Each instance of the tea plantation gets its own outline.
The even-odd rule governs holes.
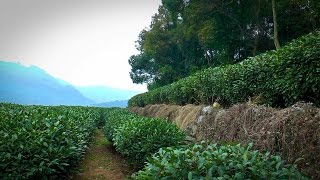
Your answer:
[[[135,115],[123,109],[118,109],[109,112],[105,126],[105,133],[112,141],[117,151],[129,159],[139,172],[133,174],[131,178],[140,180],[153,179],[308,179],[298,171],[297,166],[288,164],[278,156],[272,155],[268,152],[263,153],[252,149],[252,144],[246,145],[237,144],[235,145],[229,145],[213,144],[208,142],[194,143],[188,143],[183,141],[185,136],[176,126],[164,119],[156,119],[143,117]]]
[[[264,104],[268,104],[274,107],[288,107],[298,101],[312,102],[316,105],[320,106],[320,59],[320,31],[318,30],[297,39],[289,43],[277,51],[271,51],[245,60],[239,63],[235,64],[215,67],[202,70],[192,75],[165,86],[137,95],[130,99],[129,104],[130,107],[138,106],[143,107],[149,104],[176,104],[180,105],[191,104],[211,104],[216,101],[226,106],[247,101],[249,97],[260,97],[260,103]]]
[[[101,113],[99,108],[76,107],[56,106],[58,107],[34,106],[26,106],[11,104],[0,104],[0,169],[0,179],[24,179],[48,177],[62,177],[70,172],[70,168],[79,162],[88,148],[88,144],[97,126],[100,122]]]
[[[183,179],[215,178],[220,179],[239,179],[248,178],[255,179],[271,177],[276,179],[281,178],[301,179],[305,178],[300,174],[295,165],[286,165],[280,157],[261,153],[251,150],[251,146],[245,147],[240,145],[232,146],[223,146],[207,143],[186,145],[185,140],[185,134],[175,125],[171,122],[163,119],[148,118],[135,115],[125,109],[111,108],[54,106],[26,106],[0,103],[0,110],[0,179],[62,179],[67,178],[89,149],[90,142],[97,127],[105,123],[104,130],[107,138],[112,141],[117,151],[128,159],[138,172],[131,176],[135,179],[166,179],[170,178]]]

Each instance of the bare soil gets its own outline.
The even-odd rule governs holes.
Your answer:
[[[85,156],[84,160],[80,163],[80,172],[72,176],[70,179],[75,180],[95,180],[99,179],[112,180],[122,180],[126,179],[133,173],[133,169],[125,160],[121,155],[116,152],[112,145],[105,137],[101,129],[99,129],[96,133],[95,137],[90,149]]]

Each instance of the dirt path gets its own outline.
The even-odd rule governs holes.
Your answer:
[[[95,138],[88,153],[86,154],[84,159],[80,167],[80,173],[75,175],[70,179],[77,180],[93,180],[97,179],[116,180],[120,180],[125,179],[130,176],[133,172],[132,168],[126,162],[123,157],[120,156],[113,148],[111,143],[107,141],[107,140],[104,136],[103,131],[99,129],[96,133]]]

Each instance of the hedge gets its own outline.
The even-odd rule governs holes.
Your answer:
[[[137,168],[143,167],[146,158],[156,152],[162,147],[175,146],[180,144],[185,138],[185,134],[175,125],[171,122],[164,119],[160,119],[150,118],[134,115],[125,109],[114,109],[109,111],[106,121],[105,126],[105,133],[108,139],[111,139],[117,151],[126,157],[132,165],[133,165]]]
[[[138,168],[143,166],[148,156],[150,156],[158,151],[162,147],[175,146],[180,144],[185,138],[185,134],[175,125],[171,122],[167,121],[163,119],[145,118],[141,118],[131,121],[129,121],[122,126],[117,129],[114,136],[114,144],[117,151],[129,158],[130,161]]]
[[[116,129],[123,125],[126,121],[129,121],[134,119],[138,116],[131,113],[129,113],[126,109],[116,108],[110,108],[107,113],[106,115],[106,119],[105,123],[104,128],[105,135],[109,141],[112,141]]]
[[[144,169],[134,174],[131,178],[140,180],[153,179],[189,179],[187,180],[196,179],[242,179],[307,179],[297,169],[296,165],[285,164],[281,157],[272,155],[268,152],[264,153],[252,150],[252,143],[247,146],[235,145],[228,145],[222,146],[215,144],[203,142],[197,144],[193,144],[177,148],[164,148],[160,150],[150,158]]]
[[[49,179],[54,179],[66,177],[74,167],[83,157],[86,150],[88,149],[89,143],[100,121],[99,108],[56,106],[58,107],[36,106],[26,106],[0,103],[0,179],[42,179],[45,177]]]
[[[320,31],[318,30],[293,41],[277,51],[272,51],[249,58],[240,63],[205,69],[169,85],[158,88],[142,94],[137,95],[131,98],[128,103],[129,107],[137,106],[142,107],[148,104],[159,104],[164,103],[181,105],[198,103],[205,104],[211,104],[217,100],[224,105],[228,105],[248,101],[249,97],[260,97],[262,103],[277,107],[289,106],[298,101],[305,101],[314,103],[320,106]]]

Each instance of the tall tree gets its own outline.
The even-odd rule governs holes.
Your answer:
[[[159,7],[158,12],[152,18],[150,28],[142,30],[136,43],[139,54],[130,57],[129,62],[132,68],[130,74],[130,76],[134,83],[147,83],[149,89],[156,88],[174,82],[195,72],[204,68],[239,62],[245,59],[249,56],[254,56],[269,50],[281,48],[279,41],[283,44],[291,40],[320,27],[320,0],[280,0],[282,1],[270,0],[252,0],[162,0],[162,6]]]

